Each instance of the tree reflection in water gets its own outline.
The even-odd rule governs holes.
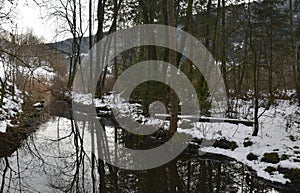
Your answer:
[[[85,120],[78,122],[64,118],[52,118],[54,119],[43,125],[24,142],[22,147],[10,157],[6,158],[1,158],[0,167],[0,174],[1,192],[117,192],[147,192],[152,193],[161,192],[163,193],[186,192],[268,192],[274,190],[271,185],[264,181],[259,179],[248,169],[241,164],[231,160],[210,155],[198,156],[183,153],[174,160],[160,167],[148,170],[140,171],[133,171],[116,168],[100,160],[96,160],[95,156],[85,148],[84,136],[90,136],[90,146],[99,154],[110,155],[106,152],[98,151],[100,149],[117,148],[111,146],[112,142],[120,141],[123,132],[112,127],[106,127],[106,134],[102,136],[100,131],[95,133],[92,128],[96,125],[89,121]],[[111,157],[106,157],[106,159],[118,159],[118,153]],[[98,137],[103,140],[97,141]]]

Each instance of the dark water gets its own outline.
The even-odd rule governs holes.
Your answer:
[[[117,192],[125,193],[146,192],[152,193],[161,192],[163,193],[168,192],[172,193],[177,192],[283,192],[290,192],[285,187],[278,184],[271,183],[256,177],[255,173],[250,170],[242,164],[224,157],[206,154],[202,156],[192,155],[185,152],[180,155],[174,160],[160,167],[153,169],[141,171],[137,171],[123,170],[106,164],[99,160],[93,158],[88,150],[84,147],[84,141],[82,136],[87,135],[85,124],[72,122],[64,118],[55,118],[39,128],[37,132],[33,134],[24,142],[22,147],[10,157],[6,158],[1,158],[0,165],[0,176],[1,190],[4,192]],[[108,129],[107,132],[108,146],[114,139],[113,132]]]

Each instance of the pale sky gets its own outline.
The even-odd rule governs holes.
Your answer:
[[[59,41],[72,37],[68,34],[59,34],[57,37],[57,29],[59,32],[59,27],[58,23],[59,22],[54,19],[50,20],[50,21],[45,18],[41,18],[46,16],[48,10],[45,10],[45,8],[41,8],[34,4],[32,0],[19,0],[16,12],[17,19],[16,20],[18,31],[18,33],[24,33],[30,30],[32,30],[35,35],[39,37],[43,37],[45,42],[52,42]]]
[[[56,1],[49,1],[49,4],[46,5],[50,7],[47,9],[44,7],[41,8],[35,4],[33,0],[19,0],[17,10],[17,21],[19,32],[25,32],[29,30],[27,29],[32,29],[34,34],[40,37],[44,37],[44,42],[52,42],[64,40],[72,37],[70,33],[57,33],[64,30],[59,28],[69,28],[62,20],[58,21],[57,18],[53,17],[49,21],[50,9],[52,8],[51,5],[52,3],[53,5],[60,4]],[[87,5],[86,7],[87,0],[82,0],[83,22],[83,27],[86,32],[87,28],[87,15]],[[96,0],[93,0],[93,5],[96,6]]]
[[[16,20],[17,24],[18,32],[22,32],[24,33],[27,31],[32,29],[33,33],[38,36],[43,36],[47,42],[54,38],[55,34],[55,30],[51,30],[51,27],[49,30],[49,24],[42,20],[41,17],[41,10],[37,6],[29,5],[26,4],[26,0],[19,0],[16,12],[17,19]]]
[[[50,20],[45,18],[47,14],[47,10],[44,9],[46,8],[41,8],[34,4],[33,1],[29,1],[29,5],[26,0],[19,0],[18,5],[16,11],[16,17],[17,15],[16,21],[19,34],[20,33],[24,33],[30,30],[32,30],[34,35],[38,36],[39,37],[43,37],[45,42],[51,42],[63,40],[67,38],[66,34],[57,36],[56,32],[58,29],[57,21],[54,19]]]

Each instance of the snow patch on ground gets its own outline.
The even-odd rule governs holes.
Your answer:
[[[234,150],[235,151],[211,147],[205,147],[201,148],[201,151],[224,155],[235,159],[238,161],[243,163],[257,171],[257,175],[268,180],[285,184],[286,182],[290,182],[290,180],[283,177],[283,174],[276,172],[270,174],[264,170],[269,166],[276,168],[279,166],[285,168],[300,168],[300,162],[297,162],[298,158],[297,151],[300,147],[299,143],[300,137],[300,126],[299,122],[300,118],[300,109],[296,104],[292,104],[288,101],[276,101],[277,105],[272,106],[267,110],[260,107],[260,112],[264,111],[263,115],[259,118],[260,128],[259,135],[256,137],[252,136],[253,128],[245,126],[241,124],[237,125],[226,123],[196,123],[194,128],[189,130],[179,129],[179,132],[183,132],[188,133],[198,138],[215,139],[225,138],[230,141],[235,141],[239,147]],[[279,154],[279,158],[283,155],[289,156],[289,158],[276,164],[268,163],[261,161],[263,157],[264,153],[270,153],[275,152]],[[250,161],[246,158],[249,153],[252,153],[258,156],[258,160]],[[252,146],[244,147],[245,138],[248,138],[253,144]],[[291,135],[295,139],[294,141],[290,139]]]
[[[0,67],[0,76],[1,80],[6,81],[5,92],[5,93],[3,97],[3,103],[1,107],[0,105],[0,132],[6,132],[7,125],[12,126],[11,121],[11,119],[15,117],[18,114],[22,112],[22,106],[23,102],[22,95],[21,91],[16,88],[17,87],[7,80],[4,80],[3,73],[2,72],[4,69]],[[0,89],[2,89],[2,85],[0,85]],[[14,94],[13,96],[12,90],[14,90]]]
[[[36,67],[32,68],[22,67],[24,66],[19,66],[18,69],[21,73],[25,75],[34,77],[35,79],[39,79],[39,80],[43,79],[48,80],[48,82],[54,79],[54,78],[57,74],[55,72],[53,68],[47,65],[43,65]]]

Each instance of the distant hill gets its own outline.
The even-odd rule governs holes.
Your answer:
[[[65,40],[53,43],[46,44],[50,47],[55,49],[59,51],[66,56],[69,56],[72,52],[72,45],[73,39],[71,38]],[[88,53],[89,49],[89,37],[83,37],[81,42],[80,51],[81,54],[85,54]]]

